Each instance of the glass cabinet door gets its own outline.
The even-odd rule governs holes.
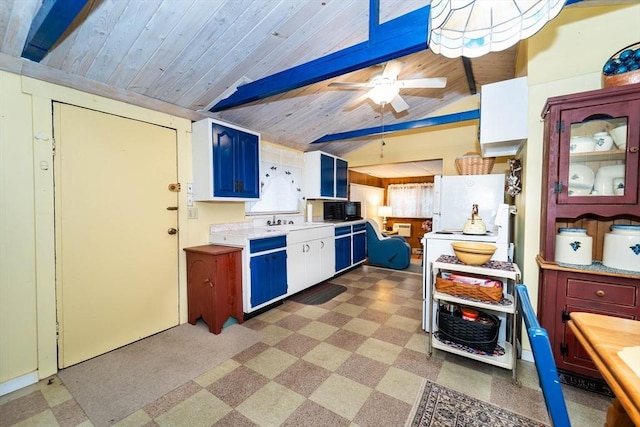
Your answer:
[[[638,116],[632,111],[640,111],[640,102],[630,101],[587,107],[562,112],[560,125],[559,174],[560,181],[556,184],[557,202],[561,204],[618,204],[637,203],[638,149]]]

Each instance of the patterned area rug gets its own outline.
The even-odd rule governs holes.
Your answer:
[[[327,282],[323,282],[297,294],[292,297],[291,300],[307,305],[318,305],[330,301],[331,299],[347,290],[348,289],[344,286]]]
[[[419,396],[410,415],[405,427],[465,427],[480,426],[503,427],[542,427],[547,425],[511,412],[486,402],[481,401],[430,381],[425,381],[424,390]]]

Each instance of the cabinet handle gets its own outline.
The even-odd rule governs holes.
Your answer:
[[[205,278],[207,279],[204,279],[204,283],[210,285],[208,286],[213,287],[213,283],[211,282],[209,278]]]
[[[630,147],[629,152],[633,153],[637,153],[639,150],[639,148],[637,147]]]
[[[601,297],[605,296],[605,291],[601,290],[597,290],[599,291],[596,291],[596,295],[599,297]]]

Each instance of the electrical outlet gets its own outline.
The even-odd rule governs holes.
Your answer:
[[[192,195],[188,195],[187,198],[187,207],[193,207],[194,205],[194,200]]]
[[[197,219],[198,217],[198,209],[194,207],[187,209],[188,219]]]
[[[191,183],[187,183],[186,187],[187,189],[187,194],[193,194],[193,184]]]

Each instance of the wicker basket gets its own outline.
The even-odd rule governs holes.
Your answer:
[[[436,278],[436,290],[440,292],[461,297],[471,298],[483,301],[489,301],[498,302],[502,300],[503,296],[503,289],[495,287],[486,287],[462,283],[444,279],[438,275]]]
[[[491,354],[495,349],[497,344],[500,324],[500,319],[493,315],[484,312],[480,312],[480,316],[489,318],[495,321],[493,325],[484,324],[479,322],[466,320],[448,313],[444,310],[438,310],[438,325],[439,333],[442,338],[452,342],[486,352]]]
[[[455,163],[459,174],[464,175],[473,175],[490,174],[492,170],[495,161],[495,157],[489,157],[483,158],[477,153],[467,153],[466,155],[456,158]]]
[[[618,74],[606,75],[602,74],[602,84],[604,88],[640,83],[640,69]],[[621,49],[610,57],[608,61],[619,58],[621,53],[627,50],[635,50],[640,49],[640,42],[638,42]]]

